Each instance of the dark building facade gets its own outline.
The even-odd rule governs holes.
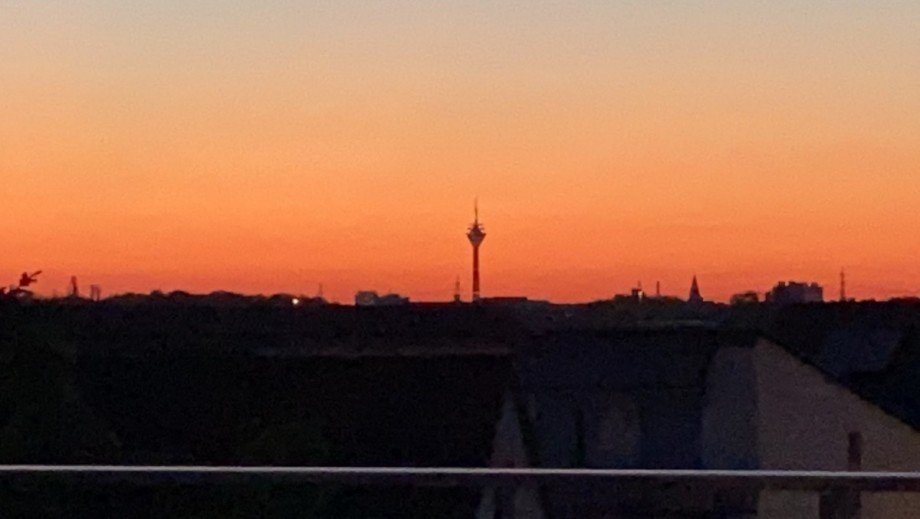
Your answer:
[[[771,291],[766,294],[766,302],[780,305],[823,302],[823,287],[815,283],[809,283],[789,281],[790,282],[779,282]]]

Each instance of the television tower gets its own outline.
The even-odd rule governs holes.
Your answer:
[[[479,248],[486,235],[482,226],[478,220],[478,199],[474,203],[474,221],[468,229],[467,236],[473,248],[473,288],[472,299],[475,303],[480,300],[480,286],[479,263]]]

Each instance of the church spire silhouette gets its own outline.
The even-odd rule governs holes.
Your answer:
[[[704,301],[701,295],[696,275],[693,275],[688,302],[691,303],[701,303]]]

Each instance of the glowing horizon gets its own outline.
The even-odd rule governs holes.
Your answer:
[[[780,280],[817,281],[834,300],[841,267],[847,271],[849,295],[860,299],[920,295],[920,222],[914,217],[920,186],[920,4],[905,2],[775,2],[765,6],[716,1],[690,5],[662,2],[471,2],[418,3],[201,1],[196,3],[90,0],[55,4],[28,0],[0,7],[0,180],[8,188],[0,211],[0,286],[15,282],[22,271],[44,270],[37,293],[63,292],[71,275],[108,293],[166,291],[313,294],[321,282],[329,299],[348,303],[357,290],[395,291],[417,300],[450,300],[457,275],[469,299],[472,251],[465,234],[476,195],[489,239],[482,245],[482,296],[520,295],[563,302],[606,299],[642,281],[647,291],[659,280],[665,294],[686,298],[695,273],[705,298],[725,302],[734,292],[767,290]]]

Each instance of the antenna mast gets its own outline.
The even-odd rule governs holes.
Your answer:
[[[840,302],[846,302],[846,286],[845,271],[841,268],[840,277]]]
[[[455,282],[454,293],[454,299],[453,299],[455,303],[460,303],[461,301],[461,293],[460,278],[458,275]]]

